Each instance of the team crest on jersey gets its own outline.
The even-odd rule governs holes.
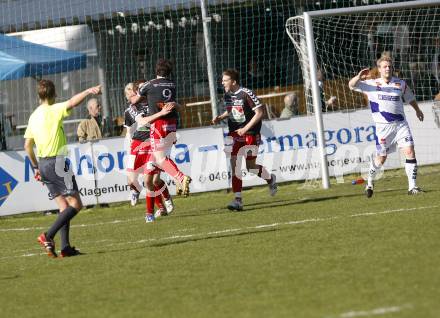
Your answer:
[[[382,138],[380,140],[380,144],[386,144],[386,139]]]
[[[376,91],[382,91],[381,85],[383,85],[379,82],[377,81],[375,82],[376,86]]]
[[[231,121],[239,123],[242,123],[246,120],[243,108],[240,106],[231,106],[227,107],[227,111],[228,111],[230,115],[229,117]]]

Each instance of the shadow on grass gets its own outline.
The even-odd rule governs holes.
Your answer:
[[[217,207],[209,209],[199,209],[193,212],[191,212],[183,214],[179,214],[179,212],[178,211],[175,215],[173,211],[173,213],[172,217],[179,218],[194,217],[211,215],[215,214],[216,215],[229,214],[232,212],[228,210],[227,210],[226,206],[224,207]]]
[[[15,276],[10,276],[0,277],[0,280],[11,280],[20,278],[20,275],[13,275]]]
[[[176,218],[195,217],[199,216],[203,216],[215,214],[215,215],[228,214],[237,214],[244,213],[248,211],[256,210],[266,208],[284,206],[312,202],[316,202],[334,199],[344,196],[333,196],[331,197],[324,197],[307,199],[275,200],[264,201],[246,204],[245,202],[244,206],[244,210],[240,212],[232,211],[228,210],[225,203],[224,206],[208,209],[198,209],[196,213],[187,213],[179,215],[177,212]],[[357,194],[352,196],[359,196]]]
[[[363,190],[361,193],[355,193],[343,195],[325,196],[313,198],[298,199],[286,200],[267,201],[251,203],[249,204],[245,204],[243,212],[257,210],[261,209],[274,208],[284,206],[294,205],[319,202],[338,199],[357,197],[363,197],[367,200],[372,200],[365,197]],[[402,191],[406,194],[405,189],[390,189],[386,190],[381,190],[380,193],[387,193],[398,192]]]
[[[289,200],[282,199],[274,200],[269,198],[268,201],[263,201],[251,203],[244,203],[244,210],[239,213],[244,213],[257,210],[269,208],[273,208],[285,206],[320,202],[330,200],[358,197],[367,200],[363,190],[358,193],[354,193],[342,195],[324,196],[312,198],[298,199],[287,199]],[[216,215],[229,214],[233,213],[235,214],[238,212],[232,212],[228,210],[225,203],[225,206],[208,208],[198,209],[196,211],[183,214],[176,213],[173,217],[177,218],[196,217],[210,215],[214,214]],[[378,190],[377,193],[388,193],[401,192],[406,195],[406,188],[400,188],[396,189],[392,189]],[[368,200],[374,200],[374,196],[373,198]]]
[[[210,236],[200,237],[194,237],[186,239],[180,239],[176,241],[166,242],[154,243],[149,246],[151,247],[160,247],[167,246],[176,245],[193,242],[204,241],[210,240],[213,239],[218,239],[232,237],[237,237],[251,235],[261,233],[265,233],[274,232],[280,230],[277,228],[272,228],[268,229],[264,229],[254,230],[243,231],[235,233],[227,233]]]
[[[139,250],[154,247],[162,247],[178,245],[182,244],[202,241],[206,241],[214,239],[220,239],[224,238],[245,236],[250,235],[262,233],[268,233],[277,231],[282,230],[279,228],[271,228],[267,229],[263,229],[245,230],[239,232],[233,233],[227,233],[217,234],[195,237],[182,238],[170,239],[166,241],[162,242],[158,242],[148,243],[145,245],[130,248],[116,249],[103,251],[91,252],[87,253],[88,255],[97,254],[117,253],[119,252],[126,251]]]

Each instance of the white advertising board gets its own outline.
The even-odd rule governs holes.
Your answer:
[[[278,182],[297,180],[316,180],[321,174],[319,152],[317,148],[316,121],[313,115],[282,120],[265,121],[261,131],[262,143],[260,147],[257,162],[263,165],[272,173],[276,174]],[[330,176],[336,176],[339,182],[343,182],[343,174],[359,172],[366,174],[371,159],[371,155],[375,153],[375,128],[369,109],[350,112],[323,113],[324,129],[324,136],[326,148],[329,172]],[[419,122],[411,106],[405,106],[405,112],[414,138],[418,164],[423,165],[431,164],[440,162],[440,131],[439,122],[440,110],[435,113],[435,103],[430,102],[419,105],[425,115],[424,122]],[[397,168],[403,166],[404,157],[397,151],[389,154],[384,169]],[[243,186],[266,184],[261,179],[253,175],[246,175],[243,179]]]
[[[124,145],[124,138],[111,138],[92,143],[79,144],[72,144],[68,146],[70,159],[84,205],[124,201],[128,199],[129,191],[125,169],[126,152]],[[226,170],[226,159],[223,150],[223,129],[209,127],[201,129],[182,130],[178,135],[178,141],[171,153],[171,157],[183,172],[192,176],[191,192],[209,191],[227,188],[227,181],[211,177],[219,170]],[[35,180],[30,162],[24,151],[0,152],[0,216],[26,212],[41,211],[56,209],[56,204],[48,199],[47,188]],[[174,183],[162,174],[168,185],[171,193],[175,193]]]
[[[267,167],[270,172],[276,174],[279,182],[294,180],[317,180],[320,176],[320,162],[317,148],[315,117],[296,117],[288,120],[279,120],[265,121],[262,128],[262,140],[257,161]],[[69,145],[70,159],[84,204],[106,203],[128,200],[129,189],[126,183],[125,164],[126,154],[123,138],[113,138],[91,143]],[[181,170],[192,177],[191,192],[202,192],[228,188],[230,184],[230,174],[228,161],[224,151],[225,146],[223,129],[207,127],[203,128],[181,130],[178,134],[178,140],[171,153],[171,157],[178,165]],[[352,112],[324,113],[325,141],[328,158],[330,175],[335,176],[342,182],[344,173],[361,172],[368,170],[370,156],[375,150],[375,130],[369,109]],[[46,187],[34,180],[31,165],[24,151],[0,152],[0,216],[28,212],[56,209],[56,205],[48,199]],[[419,104],[425,115],[425,122],[419,122],[413,109],[409,106],[405,109],[408,121],[412,131],[419,165],[440,163],[440,111],[433,102]],[[396,152],[389,155],[385,169],[402,167],[403,158]],[[265,182],[253,175],[245,173],[243,186],[263,184]],[[171,193],[175,193],[174,183],[163,173],[162,178],[167,182]]]

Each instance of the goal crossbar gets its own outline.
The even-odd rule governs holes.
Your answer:
[[[356,7],[345,8],[331,9],[313,11],[303,12],[311,17],[322,17],[327,16],[346,15],[357,14],[361,13],[382,11],[397,10],[409,8],[414,8],[427,7],[431,6],[440,5],[440,0],[417,0],[413,1],[395,3],[381,4],[360,6]],[[289,18],[289,20],[293,18]]]

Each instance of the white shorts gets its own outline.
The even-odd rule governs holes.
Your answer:
[[[396,148],[396,144],[400,148],[414,146],[414,142],[408,123],[405,121],[399,121],[401,122],[387,123],[388,124],[380,123],[376,123],[376,148],[378,156],[385,156],[389,153],[395,152]]]

